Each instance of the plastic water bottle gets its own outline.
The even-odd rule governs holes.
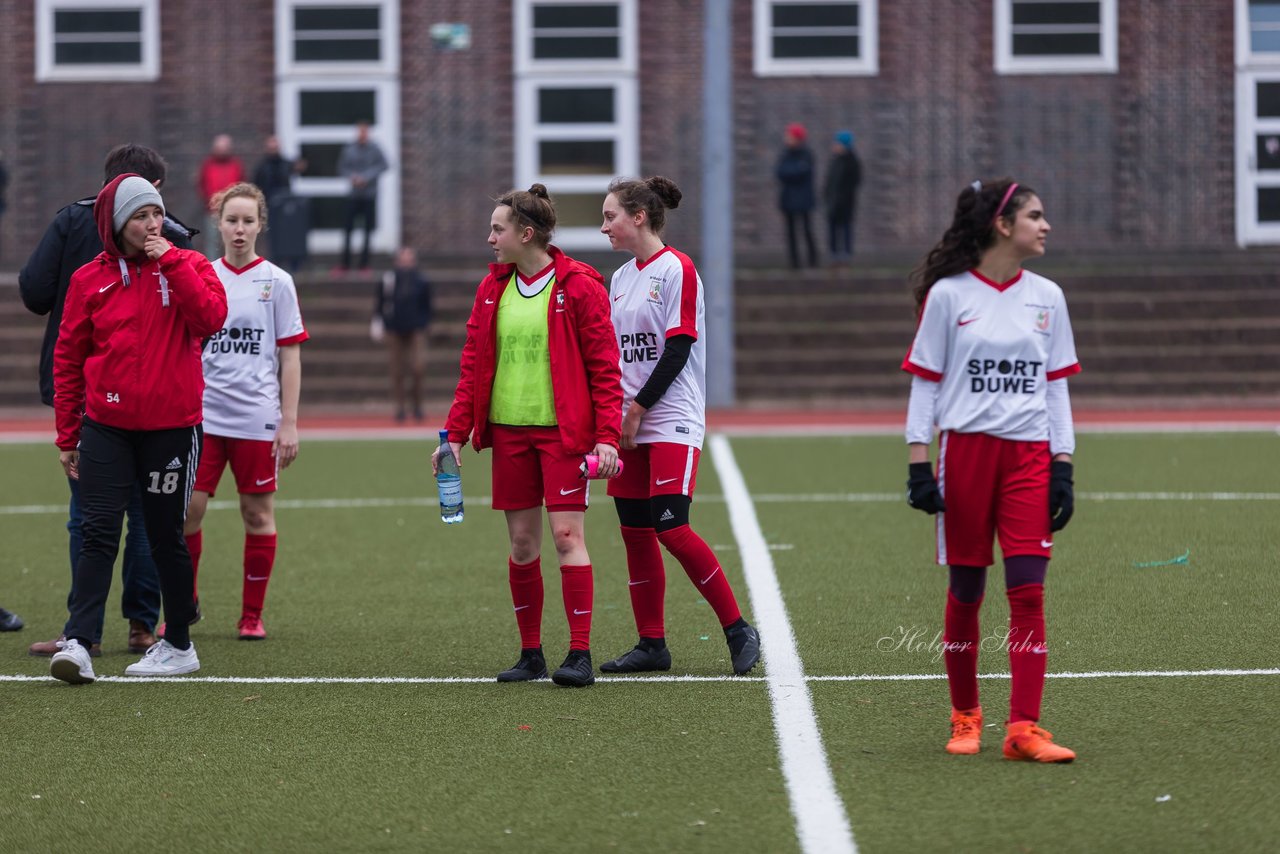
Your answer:
[[[461,479],[458,465],[448,440],[447,431],[439,431],[440,453],[438,459],[438,473],[436,477],[442,521],[447,524],[454,524],[462,522],[464,517],[464,510]]]

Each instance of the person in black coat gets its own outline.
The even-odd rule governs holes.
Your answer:
[[[792,268],[801,267],[796,234],[797,227],[802,229],[808,252],[808,266],[817,266],[817,255],[810,223],[810,214],[816,205],[814,185],[814,160],[812,152],[806,144],[807,131],[803,124],[793,123],[787,126],[784,138],[785,147],[777,162],[775,173],[781,185],[779,207],[786,219],[789,255]]]
[[[53,357],[71,274],[104,251],[94,212],[95,195],[61,208],[18,276],[23,304],[36,315],[49,315],[39,361],[39,386],[43,404],[53,406]],[[159,581],[142,517],[141,494],[136,489],[128,507],[128,527],[122,572],[122,612],[130,623],[128,647],[131,652],[145,652],[156,640],[154,633],[160,607]],[[159,189],[167,176],[167,164],[157,152],[140,144],[123,144],[111,149],[104,164],[104,186],[119,175],[136,172]],[[71,495],[69,506],[70,563],[73,573],[82,546],[79,482],[68,479]],[[191,239],[197,232],[167,214],[163,224],[163,236],[178,248],[191,248]],[[30,646],[31,655],[52,656],[60,650],[63,637]],[[103,613],[99,617],[90,655],[99,655]]]
[[[433,315],[430,283],[417,268],[416,252],[410,247],[403,247],[398,251],[395,269],[384,273],[376,289],[374,315],[371,329],[374,340],[385,340],[390,362],[390,373],[396,421],[404,421],[409,403],[415,421],[423,421],[422,390],[425,363],[426,331]],[[406,399],[405,386],[406,374],[409,379],[409,394]]]
[[[292,193],[292,177],[307,168],[303,159],[291,160],[282,154],[278,137],[274,134],[267,137],[264,143],[264,155],[255,167],[253,174],[253,182],[263,193],[266,200],[268,212],[267,223],[281,223],[285,221],[281,211]],[[297,269],[297,264],[289,264],[288,253],[280,251],[284,246],[278,247],[268,231],[263,233],[270,248],[263,253],[290,267],[291,271]]]
[[[823,199],[828,228],[831,262],[837,265],[850,263],[854,247],[853,232],[856,209],[856,194],[861,180],[861,163],[854,149],[854,134],[843,129],[835,134],[831,157],[825,178]]]

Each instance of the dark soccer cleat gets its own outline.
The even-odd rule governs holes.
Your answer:
[[[560,668],[552,674],[552,680],[556,685],[571,687],[585,687],[593,684],[595,680],[591,656],[589,650],[570,650],[566,658]]]
[[[0,608],[0,632],[8,632],[21,630],[24,625],[22,620],[18,615],[3,608]]]
[[[760,638],[758,630],[749,624],[733,629],[729,629],[725,632],[734,672],[738,675],[743,675],[750,671],[758,662],[760,657]]]
[[[634,673],[670,670],[672,662],[671,656],[668,648],[664,646],[658,649],[650,649],[638,644],[636,647],[613,660],[603,663],[599,668],[602,673]]]
[[[541,647],[530,649],[523,649],[519,660],[512,668],[500,672],[497,676],[497,682],[512,682],[527,681],[546,678],[548,674],[545,660]]]

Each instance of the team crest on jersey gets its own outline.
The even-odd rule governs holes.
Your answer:
[[[1050,314],[1048,310],[1039,310],[1036,315],[1035,326],[1038,331],[1047,331],[1050,324]]]
[[[661,277],[650,276],[649,300],[653,302],[661,303],[661,289],[662,281]]]
[[[274,281],[271,277],[263,280],[256,280],[256,283],[260,284],[260,288],[258,300],[262,302],[268,302],[271,300]]]
[[[563,292],[558,292],[556,295],[557,305],[563,307],[565,303],[565,296]]]

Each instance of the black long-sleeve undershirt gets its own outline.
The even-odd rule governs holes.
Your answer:
[[[695,338],[691,335],[682,334],[667,337],[663,352],[649,378],[641,390],[636,394],[635,401],[646,409],[651,409],[664,395],[688,361]]]

